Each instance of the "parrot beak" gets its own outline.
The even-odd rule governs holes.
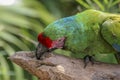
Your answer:
[[[35,54],[37,59],[40,60],[44,53],[48,51],[48,48],[47,48],[41,44],[39,43],[36,49]]]

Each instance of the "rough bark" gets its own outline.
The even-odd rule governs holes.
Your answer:
[[[84,65],[83,60],[79,59],[75,59],[67,57],[60,55],[55,54],[49,55],[47,54],[43,60],[36,60],[34,53],[35,52],[20,51],[22,52],[17,52],[12,56],[8,58],[13,61],[15,63],[22,67],[22,68],[26,70],[37,77],[38,77],[39,80],[120,80],[120,65],[112,64],[107,64],[98,62],[93,65],[89,64],[88,65],[86,68],[83,68]]]

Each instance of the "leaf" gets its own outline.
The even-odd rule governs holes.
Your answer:
[[[11,13],[1,12],[0,21],[4,24],[9,24],[14,25],[20,27],[29,28],[29,22],[28,22],[26,17],[15,14]]]
[[[2,51],[0,51],[0,65],[1,63],[0,68],[1,73],[2,72],[1,76],[3,77],[3,80],[10,80],[10,76],[9,71],[10,71],[9,66],[7,63],[7,61],[4,57],[3,54],[5,53]]]
[[[86,8],[91,8],[91,6],[90,6],[82,0],[75,0],[78,2],[83,6]]]
[[[21,49],[24,50],[29,50],[29,49],[23,42],[22,44],[22,40],[21,42],[17,37],[10,34],[6,32],[0,32],[0,38],[15,45]]]
[[[120,0],[115,0],[111,5],[111,7],[115,6],[115,5],[120,3]]]
[[[108,3],[108,0],[104,0],[104,2],[107,6]]]
[[[8,53],[8,55],[13,55],[11,54],[15,53],[15,51],[10,45],[5,42],[1,40],[0,41],[0,47],[3,47],[4,51]]]
[[[104,6],[100,3],[101,2],[97,0],[93,0],[99,7],[103,12],[105,10]]]

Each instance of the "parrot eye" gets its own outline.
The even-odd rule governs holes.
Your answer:
[[[65,37],[63,37],[58,39],[54,41],[53,41],[51,49],[52,48],[63,48],[65,41]]]
[[[64,41],[65,39],[65,37],[63,37],[57,40],[58,41]]]
[[[62,41],[60,38],[58,41]]]

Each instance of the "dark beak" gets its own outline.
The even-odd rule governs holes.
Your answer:
[[[35,54],[36,58],[39,60],[40,60],[44,53],[48,51],[48,48],[47,48],[41,44],[39,43],[36,49]]]

